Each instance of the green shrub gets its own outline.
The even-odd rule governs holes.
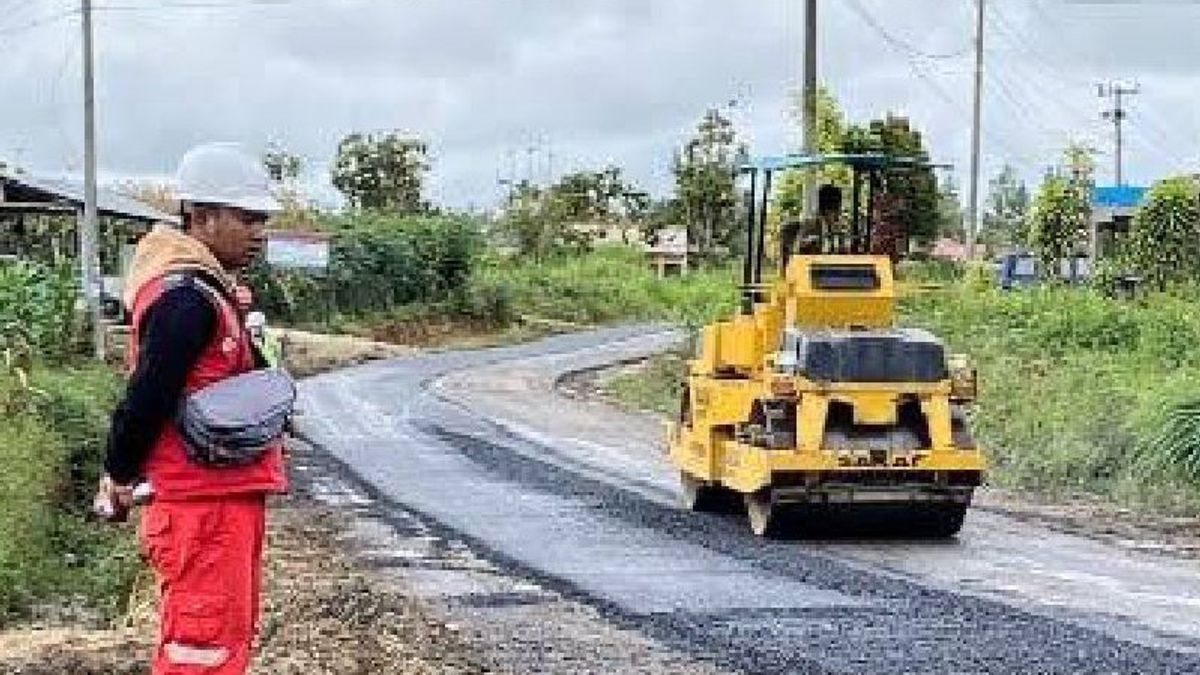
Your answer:
[[[923,284],[946,283],[954,282],[962,278],[965,268],[963,264],[955,261],[942,259],[931,258],[921,260],[913,259],[901,261],[896,267],[897,278],[905,282]]]
[[[1127,239],[1123,244],[1122,253],[1139,273],[1154,287],[1161,289],[1172,283],[1198,280],[1197,269],[1200,264],[1200,183],[1192,175],[1165,179],[1156,183],[1148,193],[1145,203],[1136,213]]]
[[[659,279],[646,263],[644,253],[633,247],[603,247],[587,255],[557,257],[541,263],[514,261],[492,261],[478,270],[477,277],[482,284],[506,288],[516,313],[585,324],[591,324],[627,320],[669,320],[695,326],[736,309],[737,281],[731,268],[693,270],[678,278]]]
[[[1019,292],[961,291],[908,298],[902,305],[905,324],[926,326],[945,339],[955,351],[970,354],[980,373],[980,397],[975,431],[995,461],[990,480],[996,484],[1049,492],[1088,491],[1156,507],[1194,511],[1200,507],[1200,476],[1187,470],[1199,447],[1188,406],[1200,399],[1200,375],[1194,374],[1200,355],[1200,307],[1189,297],[1155,294],[1138,303],[1116,301],[1086,289],[1048,287]]]
[[[332,234],[330,266],[324,275],[270,269],[261,263],[249,274],[258,305],[274,319],[288,323],[316,322],[337,315],[361,316],[419,302],[437,303],[448,300],[468,282],[481,241],[478,224],[469,218],[454,216],[399,216],[380,212],[357,211],[346,214],[326,216],[321,222],[322,227]]]
[[[961,278],[962,285],[969,290],[979,292],[986,291],[997,287],[997,282],[995,269],[991,263],[986,261],[971,261],[965,264]]]
[[[118,374],[100,366],[51,371],[35,368],[27,386],[11,373],[0,373],[0,459],[6,471],[0,472],[0,580],[0,622],[26,615],[36,602],[79,604],[102,617],[114,617],[120,610],[139,565],[131,531],[100,527],[85,522],[85,514],[99,474],[108,417],[121,386]]]
[[[75,308],[78,288],[73,268],[69,266],[51,267],[35,263],[21,262],[17,263],[0,263],[0,352],[6,352],[22,360],[37,358],[41,360],[61,361],[71,356],[79,348],[82,326]]]

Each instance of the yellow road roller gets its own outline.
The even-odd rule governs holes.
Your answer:
[[[941,341],[925,330],[895,326],[897,287],[890,255],[882,255],[873,219],[888,171],[912,171],[929,165],[922,160],[870,154],[798,155],[752,160],[740,169],[750,183],[741,308],[736,315],[703,328],[682,396],[678,418],[668,424],[668,452],[680,472],[682,505],[697,512],[745,508],[752,531],[759,536],[778,536],[812,528],[819,532],[831,523],[872,523],[889,535],[944,538],[956,535],[985,469],[985,458],[969,430],[969,414],[976,392],[976,374],[965,357],[949,355]],[[843,209],[837,188],[821,187],[817,217],[783,231],[777,273],[767,282],[762,281],[767,213],[773,175],[789,169],[813,169],[832,162],[851,168],[851,205]]]

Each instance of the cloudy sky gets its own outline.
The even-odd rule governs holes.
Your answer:
[[[99,160],[103,179],[167,177],[187,147],[208,140],[237,140],[257,150],[272,141],[306,158],[311,192],[328,198],[328,163],[340,138],[353,130],[404,129],[427,138],[434,156],[431,197],[450,206],[488,206],[498,199],[497,177],[548,176],[615,162],[656,195],[670,190],[670,157],[707,106],[726,106],[755,153],[772,154],[799,144],[792,103],[802,70],[803,1],[795,0],[96,0]],[[1112,126],[1101,119],[1097,81],[1137,81],[1141,92],[1128,100],[1126,179],[1135,184],[1200,165],[1200,3],[1182,0],[992,0],[988,6],[984,128],[985,177],[1010,162],[1032,181],[1071,138],[1098,147],[1101,183],[1111,178]],[[821,0],[819,75],[854,120],[890,111],[908,115],[924,132],[935,158],[955,164],[960,185],[965,182],[970,134],[972,0]],[[0,157],[42,174],[78,173],[82,155],[79,17],[76,0],[0,0]]]

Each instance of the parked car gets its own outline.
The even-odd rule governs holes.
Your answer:
[[[1030,252],[1017,252],[1004,255],[998,260],[997,283],[1001,289],[1010,290],[1038,286],[1046,280],[1046,274],[1042,262]],[[1060,260],[1056,278],[1070,284],[1085,284],[1091,277],[1091,260],[1087,255],[1078,254]]]

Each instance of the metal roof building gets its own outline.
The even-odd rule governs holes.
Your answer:
[[[38,178],[23,174],[17,175],[0,175],[0,214],[74,214],[83,209],[84,198],[82,185],[65,179]],[[160,222],[178,224],[178,217],[158,210],[140,201],[107,189],[99,189],[97,193],[97,204],[100,215],[137,221],[149,225]]]
[[[1135,209],[1141,204],[1147,191],[1146,187],[1123,185],[1119,186],[1096,186],[1093,191],[1092,200],[1092,207],[1110,209]]]

